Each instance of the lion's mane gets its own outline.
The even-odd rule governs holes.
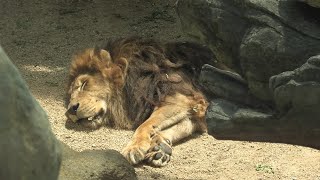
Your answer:
[[[197,82],[197,77],[204,63],[212,63],[214,58],[213,54],[207,47],[194,43],[186,42],[170,43],[164,44],[158,41],[133,37],[131,38],[120,38],[109,40],[103,45],[95,48],[94,51],[98,52],[102,49],[107,50],[110,54],[112,63],[116,63],[123,58],[127,58],[128,64],[127,71],[124,80],[124,86],[119,90],[120,102],[112,102],[123,106],[124,111],[119,113],[124,113],[127,118],[134,127],[138,126],[149,117],[155,107],[161,104],[167,95],[171,95],[177,92],[188,95],[192,95],[196,91],[193,87],[200,88]],[[96,66],[94,62],[84,61],[78,62],[73,66],[69,80],[69,86],[74,79],[81,73],[93,73],[104,65]],[[118,117],[109,117],[117,121]],[[117,124],[114,122],[109,122],[109,124]],[[121,116],[119,115],[110,115],[113,116]],[[191,86],[184,85],[188,84]]]

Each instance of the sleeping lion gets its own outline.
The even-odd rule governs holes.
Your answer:
[[[67,97],[67,118],[89,128],[96,129],[104,125],[120,129],[136,129],[132,139],[122,151],[123,156],[132,164],[137,164],[143,161],[153,166],[165,166],[170,160],[172,153],[172,144],[178,142],[196,132],[207,132],[205,114],[208,103],[197,82],[197,76],[203,64],[212,61],[213,55],[209,49],[199,44],[186,42],[169,43],[163,44],[158,41],[138,38],[121,38],[108,41],[103,47],[87,49],[74,56],[70,67]]]

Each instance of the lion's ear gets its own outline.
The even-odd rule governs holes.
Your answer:
[[[99,66],[105,66],[109,67],[111,63],[111,56],[109,52],[105,50],[102,49],[98,51],[94,49],[89,49],[90,54],[89,52],[90,59],[94,62]]]
[[[111,62],[111,56],[109,52],[103,49],[100,51],[100,54],[101,60],[109,62]]]
[[[121,59],[118,59],[116,63],[115,63],[109,67],[105,68],[102,73],[104,77],[109,79],[112,82],[118,87],[123,87],[125,79],[126,73],[127,73],[128,63],[127,59],[123,58],[119,58]]]
[[[128,66],[128,62],[127,59],[122,57],[123,58],[121,58],[116,62],[117,66],[119,66],[123,73],[125,74],[127,71]]]
[[[102,71],[102,75],[111,82],[117,87],[122,87],[124,84],[125,75],[122,70],[119,66],[113,65],[112,67],[106,68]]]

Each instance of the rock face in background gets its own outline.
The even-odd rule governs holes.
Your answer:
[[[46,114],[30,93],[25,83],[22,79],[18,71],[6,55],[0,45],[0,130],[0,179],[12,180],[21,179],[31,180],[38,179],[56,180],[58,176],[61,156],[60,146],[51,130],[49,122]]]
[[[199,78],[200,82],[206,91],[210,94],[232,101],[244,104],[250,106],[259,106],[260,101],[249,93],[247,83],[239,74],[228,71],[221,70],[210,65],[206,64],[202,68]]]
[[[59,180],[84,179],[82,180],[135,180],[137,179],[134,168],[128,162],[120,153],[114,150],[88,150],[81,152],[77,152],[71,149],[66,145],[62,143],[63,154],[63,158],[59,178]]]
[[[295,0],[289,1],[267,0],[245,0],[241,1],[235,0],[180,0],[177,4],[177,9],[183,28],[189,35],[206,44],[212,49],[219,62],[224,64],[236,72],[223,71],[207,65],[203,67],[200,77],[200,81],[209,94],[213,97],[206,116],[209,130],[215,137],[247,140],[281,142],[307,145],[319,148],[320,128],[320,59],[320,11],[316,8],[318,0]]]
[[[270,88],[272,91],[274,96],[274,100],[281,115],[282,115],[281,120],[285,122],[296,122],[295,125],[299,127],[303,127],[312,130],[320,136],[320,55],[308,58],[307,62],[300,67],[292,71],[284,72],[278,75],[271,77],[270,82]],[[288,123],[289,127],[290,123]]]
[[[301,0],[299,1],[304,2],[309,5],[316,8],[320,8],[320,0]]]
[[[260,112],[254,109],[243,106],[227,100],[221,99],[215,99],[214,101],[210,102],[210,106],[208,107],[207,116],[206,116],[210,133],[211,134],[223,134],[227,137],[229,133],[231,136],[240,135],[242,130],[246,129],[253,132],[264,131],[269,129],[274,125],[271,123],[273,119],[272,113],[264,112]],[[263,124],[265,126],[260,126]]]
[[[253,100],[246,90],[245,86],[236,75],[230,75],[231,72],[224,72],[208,65],[203,66],[200,77],[200,81],[208,92],[219,96],[221,98],[213,98],[207,111],[206,118],[208,126],[209,134],[213,134],[216,138],[261,141],[282,142],[303,145],[320,148],[320,110],[320,55],[308,59],[306,63],[294,70],[281,73],[270,78],[270,89],[274,98],[275,107],[261,106],[262,103]],[[250,103],[256,104],[256,106],[250,105]]]
[[[272,101],[272,94],[268,88],[269,82],[269,78],[274,75],[300,67],[310,57],[316,55],[320,52],[320,14],[319,10],[308,5],[294,0],[290,1],[266,0],[245,0],[241,1],[235,0],[179,0],[177,6],[177,11],[181,20],[185,32],[205,43],[209,45],[214,52],[218,60],[242,75],[247,80],[249,89],[252,94],[261,99],[267,101]]]

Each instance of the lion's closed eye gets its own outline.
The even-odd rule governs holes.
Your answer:
[[[83,81],[80,87],[80,91],[83,91],[85,88],[88,82],[86,79],[85,81]]]

